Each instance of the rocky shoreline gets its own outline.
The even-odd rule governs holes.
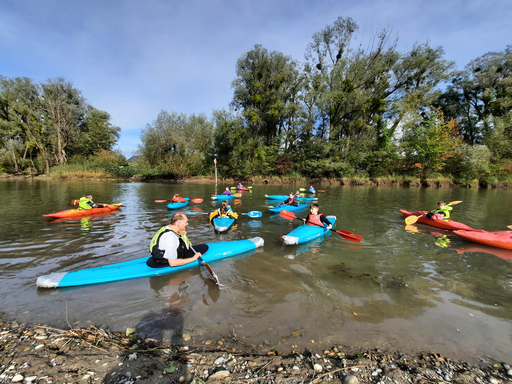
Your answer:
[[[349,384],[366,383],[512,383],[511,361],[500,362],[482,358],[479,366],[452,360],[431,352],[413,356],[394,351],[372,350],[357,350],[339,346],[317,351],[312,350],[296,351],[289,353],[274,350],[266,351],[247,347],[231,336],[216,341],[208,340],[186,345],[171,345],[168,341],[140,337],[133,329],[127,329],[124,334],[94,327],[82,329],[61,330],[45,326],[29,326],[15,322],[0,322],[0,383],[118,383],[122,384],[145,383],[190,383],[197,384],[217,382],[244,383],[317,383],[324,382]]]

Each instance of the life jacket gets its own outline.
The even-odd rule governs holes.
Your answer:
[[[231,191],[225,191],[221,194],[224,195],[231,195]]]
[[[230,208],[224,208],[222,207],[218,209],[210,214],[210,222],[214,218],[218,216],[224,218],[232,216],[233,217],[236,219],[238,218],[238,215],[232,211],[231,210]]]
[[[151,240],[149,249],[152,256],[156,263],[161,264],[168,264],[168,260],[164,258],[165,251],[159,248],[159,243],[162,235],[168,232],[171,232],[179,238],[179,245],[177,249],[177,258],[182,259],[186,259],[192,256],[187,256],[188,249],[190,248],[190,241],[186,235],[180,235],[172,230],[166,225],[158,230]]]
[[[90,209],[93,207],[89,204],[89,202],[92,203],[94,202],[92,200],[85,197],[81,197],[79,201],[79,208],[77,209],[82,210]]]
[[[321,218],[321,213],[319,213],[316,215],[309,214],[307,218],[306,224],[310,223],[314,225],[318,225],[319,226],[324,227],[324,223],[321,221],[320,216]]]
[[[180,196],[176,197],[173,197],[171,200],[171,202],[186,202],[187,200]]]
[[[447,220],[450,216],[450,212],[453,208],[451,206],[447,206],[442,209],[435,210],[434,213],[437,214],[443,214],[444,216],[443,220]]]

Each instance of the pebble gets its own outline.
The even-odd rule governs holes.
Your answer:
[[[226,378],[230,375],[230,372],[226,370],[222,370],[224,371],[218,371],[212,375],[211,374],[210,379],[215,379],[222,380]]]
[[[226,358],[220,357],[216,359],[214,363],[216,365],[220,365],[224,364],[226,360],[224,359]]]
[[[34,349],[37,350],[42,348],[46,345],[42,344],[37,345]]]
[[[37,376],[29,376],[25,378],[25,381],[28,382],[32,382],[36,380],[37,378]]]
[[[322,372],[323,368],[320,364],[314,364],[314,370],[317,374],[318,373]]]
[[[133,361],[137,359],[137,354],[135,353],[131,354],[129,354],[128,357],[130,361]]]
[[[182,337],[184,341],[189,341],[191,339],[191,335],[187,333],[184,333],[183,332]]]
[[[39,335],[38,335],[34,337],[37,340],[43,340],[48,339],[48,336],[43,334]]]
[[[512,377],[512,369],[510,369],[507,371],[507,375]]]
[[[293,370],[299,370],[301,369],[297,366],[293,366]]]
[[[343,381],[343,384],[358,384],[360,383],[357,377],[355,376],[346,376]]]
[[[25,378],[22,375],[18,374],[14,376],[11,381],[14,382],[19,382],[23,380]]]

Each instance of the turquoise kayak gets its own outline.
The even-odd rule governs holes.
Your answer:
[[[291,211],[298,211],[307,208],[308,204],[298,204],[298,206],[289,205],[285,204],[282,204],[268,210],[271,212],[276,212],[278,213],[282,211],[282,210]]]
[[[50,288],[67,287],[111,282],[125,280],[134,278],[155,276],[173,273],[182,270],[194,268],[201,265],[199,261],[176,267],[167,266],[156,268],[149,267],[146,262],[152,257],[145,257],[115,264],[69,272],[54,273],[38,277],[36,283],[39,288]],[[264,240],[259,237],[250,239],[194,245],[194,248],[203,253],[202,257],[204,261],[208,263],[236,255],[253,250],[264,245]]]
[[[217,195],[210,198],[213,200],[218,200],[220,201],[225,200],[229,200],[235,198],[235,196],[233,195]]]
[[[216,217],[211,221],[213,221],[214,229],[218,232],[222,232],[226,231],[234,224],[235,220],[234,218],[225,217]]]
[[[264,194],[267,199],[283,201],[287,200],[289,197],[290,196],[282,195],[268,195]],[[319,198],[301,197],[296,198],[299,200],[308,201],[317,201],[318,199]]]
[[[283,235],[282,238],[283,243],[287,245],[292,245],[301,244],[312,240],[331,232],[323,227],[308,225],[304,224],[296,228],[292,231],[286,235]],[[336,221],[336,216],[326,216],[327,219],[334,225]]]
[[[190,201],[190,199],[189,198],[185,198],[186,202],[172,202],[167,205],[167,208],[170,209],[177,209],[185,207],[189,205]]]

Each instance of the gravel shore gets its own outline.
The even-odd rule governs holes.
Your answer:
[[[14,322],[0,322],[0,383],[118,383],[122,384],[143,383],[190,383],[199,384],[209,382],[256,383],[318,383],[323,382],[352,384],[365,383],[512,383],[511,361],[501,362],[482,358],[479,366],[452,360],[431,352],[411,356],[395,351],[371,350],[363,351],[340,346],[333,346],[326,350],[283,351],[269,350],[259,350],[253,347],[247,347],[232,337],[219,340],[205,340],[183,345],[170,345],[165,341],[139,337],[133,329],[127,329],[124,334],[94,327],[83,329],[60,330],[44,326],[32,327]]]

